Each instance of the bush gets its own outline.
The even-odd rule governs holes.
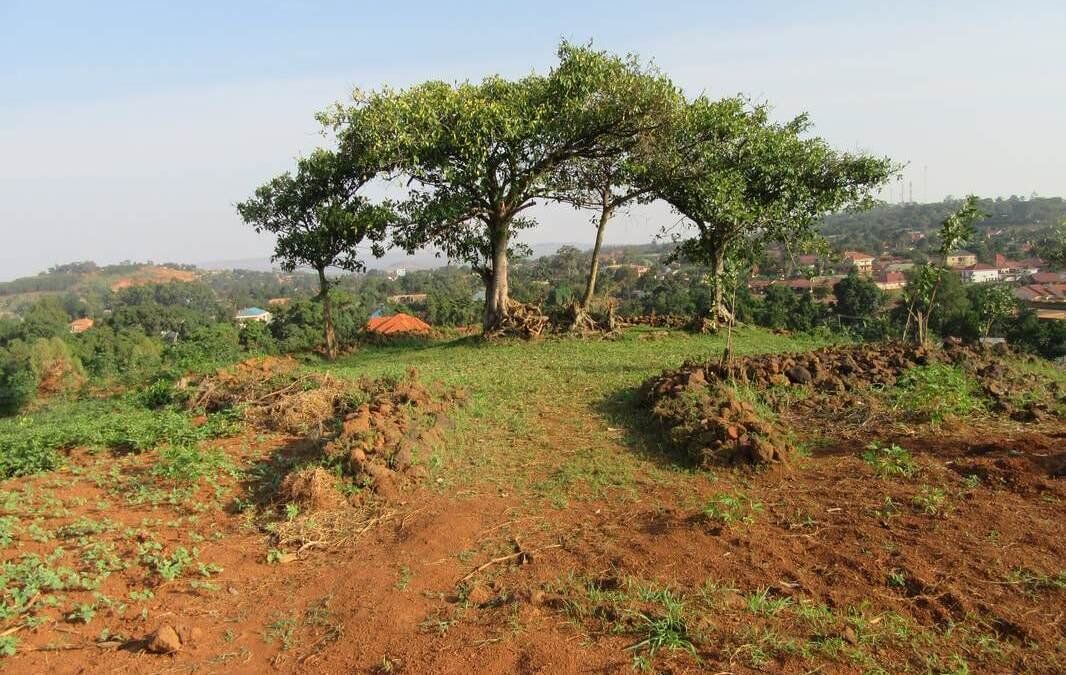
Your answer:
[[[33,400],[37,387],[37,378],[31,366],[28,351],[22,341],[17,341],[7,348],[0,348],[0,415],[11,415]]]

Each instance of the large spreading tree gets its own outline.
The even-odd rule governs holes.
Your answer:
[[[727,258],[741,256],[775,242],[790,248],[804,248],[821,241],[815,226],[823,216],[846,207],[859,207],[871,202],[873,193],[889,179],[897,168],[886,158],[834,151],[824,140],[807,135],[811,125],[805,114],[783,123],[771,121],[768,108],[737,97],[714,101],[701,96],[690,103],[673,131],[670,151],[644,177],[655,196],[664,200],[683,216],[686,230],[675,235],[678,256],[710,267],[713,299],[708,319],[713,327],[733,321],[724,301],[723,281]]]
[[[407,251],[432,245],[450,258],[470,263],[481,275],[486,288],[483,324],[487,332],[501,325],[510,309],[508,266],[515,232],[534,223],[523,214],[540,199],[550,199],[557,170],[578,159],[593,160],[618,153],[619,145],[658,124],[657,111],[677,92],[669,80],[631,57],[622,58],[581,46],[564,43],[558,50],[559,62],[547,75],[531,75],[515,80],[492,76],[477,83],[427,82],[401,91],[385,90],[355,97],[355,104],[322,116],[323,121],[337,128],[343,152],[369,153],[395,177],[405,179],[410,191],[403,207],[404,223],[396,229],[394,240]]]
[[[253,226],[257,232],[269,232],[278,236],[272,260],[280,262],[284,269],[291,271],[299,267],[309,267],[317,271],[319,282],[318,299],[322,302],[326,358],[336,358],[337,347],[330,294],[331,282],[326,273],[331,267],[355,272],[366,267],[358,249],[367,241],[377,255],[388,227],[394,220],[394,213],[388,204],[373,203],[359,192],[379,171],[361,159],[356,152],[339,153],[321,149],[299,160],[295,174],[286,172],[257,189],[253,198],[236,205],[242,219]]]

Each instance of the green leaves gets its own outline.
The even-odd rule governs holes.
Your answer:
[[[257,189],[254,197],[237,205],[241,217],[259,232],[269,232],[278,236],[273,258],[289,270],[305,265],[320,270],[334,266],[353,271],[363,269],[364,265],[358,248],[365,239],[379,245],[385,237],[388,225],[396,219],[389,203],[374,204],[357,192],[378,173],[366,155],[351,152],[337,153],[320,149],[298,161],[296,174],[286,172]]]

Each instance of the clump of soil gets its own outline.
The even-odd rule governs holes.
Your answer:
[[[294,503],[300,506],[303,512],[313,512],[336,509],[344,503],[344,498],[337,487],[335,477],[328,471],[321,467],[312,467],[291,472],[284,478],[280,487],[280,496],[288,503]]]
[[[871,411],[881,405],[875,393],[896,384],[903,374],[913,368],[938,363],[955,365],[974,378],[994,411],[1021,421],[1037,421],[1053,414],[1051,402],[1033,394],[1037,389],[1060,401],[1063,395],[1054,383],[1039,382],[1039,376],[1011,368],[1001,352],[951,344],[940,350],[900,342],[829,347],[809,352],[759,355],[723,362],[688,363],[646,382],[643,389],[654,416],[670,431],[670,438],[703,465],[741,461],[756,463],[784,462],[792,450],[784,424],[777,419],[776,411],[791,404],[819,418],[830,412],[836,419],[855,410]],[[747,402],[744,390],[765,401],[786,400],[777,410]]]

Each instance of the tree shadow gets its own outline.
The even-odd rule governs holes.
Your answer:
[[[282,480],[293,470],[306,465],[320,463],[322,456],[321,443],[317,439],[292,437],[244,470],[240,485],[243,495],[239,501],[233,501],[226,509],[231,513],[239,513],[243,505],[252,504],[261,509],[277,503]]]
[[[667,431],[659,421],[655,419],[646,405],[639,387],[627,387],[611,392],[593,405],[592,409],[604,418],[614,428],[623,430],[623,442],[635,455],[660,467],[673,470],[691,471],[697,467],[686,454],[669,440]]]

